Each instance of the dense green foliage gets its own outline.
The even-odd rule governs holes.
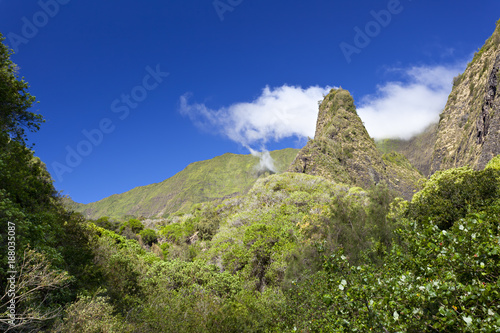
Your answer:
[[[144,229],[139,232],[139,234],[143,242],[148,245],[150,246],[154,243],[157,242],[157,238],[158,238],[156,231],[152,229]]]
[[[493,169],[500,170],[500,155],[497,156],[490,160],[488,164],[486,165],[485,169]]]
[[[373,331],[384,332],[402,331],[409,332],[485,332],[498,331],[500,327],[499,279],[500,275],[500,198],[497,192],[490,193],[492,198],[488,205],[471,204],[469,211],[450,220],[447,230],[442,230],[433,218],[436,213],[448,214],[449,202],[436,200],[436,187],[444,191],[453,189],[458,191],[452,201],[457,202],[471,198],[476,198],[477,194],[488,190],[491,182],[500,185],[500,170],[489,174],[488,182],[484,180],[485,172],[466,169],[455,169],[432,178],[414,200],[418,205],[423,199],[435,205],[429,210],[412,208],[415,203],[395,202],[389,215],[396,223],[395,240],[390,248],[377,244],[363,253],[363,261],[355,263],[341,250],[324,256],[323,270],[301,282],[288,291],[289,302],[282,317],[289,322],[281,328],[296,328],[300,331],[329,332]],[[470,187],[469,184],[477,184],[479,188]]]
[[[89,244],[91,234],[80,216],[66,212],[61,204],[45,166],[26,145],[25,131],[36,131],[42,121],[42,117],[29,110],[35,99],[27,90],[27,83],[18,78],[16,66],[9,60],[10,54],[6,47],[0,42],[0,254],[0,287],[2,294],[0,305],[0,330],[4,331],[9,327],[6,318],[8,301],[15,301],[17,319],[14,331],[36,331],[50,324],[60,313],[64,305],[73,300],[81,287],[93,288],[100,274],[90,267],[93,257]],[[9,282],[6,278],[15,276],[15,294],[8,295],[7,289]],[[18,272],[13,274],[8,271]]]
[[[28,85],[23,79],[19,79],[18,74],[18,68],[10,59],[11,51],[1,42],[5,39],[0,32],[0,128],[2,135],[7,134],[11,139],[25,145],[26,137],[26,130],[31,131],[35,131],[39,129],[43,120],[42,116],[28,111],[35,101],[35,97],[30,95],[28,91]]]
[[[410,205],[408,213],[410,217],[421,223],[432,221],[442,229],[447,229],[451,227],[455,221],[466,216],[468,212],[481,210],[491,205],[493,201],[497,200],[500,193],[500,183],[494,179],[498,176],[498,171],[493,168],[489,168],[478,172],[466,167],[437,172],[432,176],[425,188],[414,196]]]
[[[8,323],[9,294],[3,293],[0,304],[0,330],[13,332],[362,332],[499,332],[500,325],[500,156],[493,158],[484,170],[479,171],[464,167],[438,172],[425,182],[409,203],[398,197],[384,181],[365,190],[316,176],[299,173],[283,173],[260,177],[244,195],[196,204],[161,220],[101,218],[89,222],[78,214],[66,211],[44,166],[26,146],[15,119],[10,119],[0,131],[0,252],[8,253],[8,227],[15,223],[16,287],[16,318],[14,327]],[[412,166],[400,154],[387,153],[383,160],[407,169]],[[0,288],[7,291],[8,261],[1,255]],[[22,106],[12,113],[1,111],[5,120],[25,111],[25,119],[39,119]],[[7,90],[1,85],[2,93],[18,94],[31,100],[26,90]],[[14,65],[3,59],[0,69]]]
[[[190,213],[174,217],[161,230],[157,240],[164,251],[145,250],[137,242],[98,228],[100,238],[94,252],[99,269],[104,272],[107,301],[118,314],[101,323],[98,316],[88,324],[125,325],[129,331],[142,332],[174,331],[181,332],[398,332],[488,332],[500,329],[499,277],[500,267],[500,196],[494,191],[500,184],[500,170],[494,169],[495,159],[486,171],[476,171],[466,168],[453,169],[432,176],[411,203],[395,198],[387,187],[380,185],[368,191],[333,183],[319,177],[288,173],[270,176],[258,181],[246,196],[229,199],[218,205],[211,203],[195,206]],[[206,237],[199,237],[201,230],[210,230]],[[218,219],[207,229],[207,222],[214,218]],[[462,204],[452,204],[467,202],[467,210],[462,210]],[[73,314],[62,324],[71,322]],[[445,194],[449,200],[439,200]],[[446,220],[446,231],[441,227]]]
[[[132,232],[135,234],[137,234],[143,230],[144,229],[144,225],[142,224],[140,220],[136,219],[131,219],[127,222],[123,223],[120,227],[120,233],[122,233],[124,229],[128,228]]]

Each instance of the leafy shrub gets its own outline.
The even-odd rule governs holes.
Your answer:
[[[185,240],[189,234],[191,228],[186,228],[186,226],[180,223],[173,223],[166,226],[161,229],[160,234],[166,237],[169,241],[177,243],[182,243],[180,242],[186,241]]]
[[[132,218],[129,221],[122,223],[119,229],[119,233],[129,239],[135,240],[139,240],[138,234],[144,229],[144,225],[137,219]]]
[[[119,222],[113,220],[106,216],[102,217],[101,217],[95,221],[95,224],[100,227],[113,231],[117,232],[119,229]]]
[[[142,229],[139,234],[141,237],[143,242],[150,246],[154,243],[157,242],[157,238],[158,238],[156,231],[152,229]]]
[[[130,227],[133,232],[137,234],[142,230],[144,229],[144,225],[137,219],[131,219],[127,222],[127,226]]]
[[[145,297],[140,311],[132,311],[131,316],[138,331],[143,332],[263,332],[272,325],[273,316],[283,299],[278,290],[270,290],[261,294],[247,290],[244,279],[229,272],[221,272],[217,266],[207,264],[201,261],[187,262],[180,260],[167,261],[155,263],[147,273],[148,279],[143,280],[142,288],[145,292]]]
[[[164,257],[165,259],[168,255],[168,250],[170,246],[169,243],[162,243],[160,246],[160,248],[162,251]]]
[[[130,331],[130,327],[119,316],[115,316],[113,306],[109,304],[107,298],[100,296],[81,296],[78,300],[69,306],[63,320],[53,328],[52,332],[57,333],[71,332],[78,333],[99,333],[104,332],[115,333]]]
[[[196,210],[196,217],[193,218],[192,223],[193,229],[198,232],[198,237],[202,240],[211,240],[213,236],[217,233],[220,223],[220,217],[216,210],[215,206],[211,204],[205,204],[204,207],[199,206],[198,210]]]
[[[325,257],[323,270],[306,280],[297,282],[287,293],[287,306],[283,308],[278,325],[282,330],[342,332],[340,331],[416,332],[491,332],[500,330],[500,304],[497,296],[500,291],[500,229],[498,223],[500,204],[498,198],[486,212],[474,212],[468,217],[457,222],[447,231],[441,229],[432,221],[422,226],[417,221],[403,220],[397,232],[400,241],[385,254],[382,266],[369,260],[370,252],[379,250],[371,248],[365,256],[365,264],[351,265],[341,250]]]
[[[500,171],[490,167],[482,171],[475,171],[467,167],[462,167],[438,172],[431,177],[424,186],[423,190],[415,194],[409,206],[408,213],[408,217],[414,218],[421,223],[427,223],[432,220],[435,223],[442,229],[448,229],[458,220],[465,217],[468,212],[486,207],[498,196],[500,187],[498,181],[493,180],[500,178]]]
[[[156,255],[147,252],[141,248],[137,241],[128,239],[114,233],[101,228],[97,228],[100,235],[94,250],[96,268],[103,272],[102,287],[106,288],[107,294],[117,309],[123,311],[137,305],[142,294],[140,283],[142,277],[145,272],[146,266],[160,260]]]

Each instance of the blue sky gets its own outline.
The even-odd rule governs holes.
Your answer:
[[[500,15],[499,0],[471,1],[441,1],[419,0],[359,1],[227,0],[155,1],[0,0],[0,31],[17,53],[11,57],[20,67],[20,73],[31,85],[30,91],[39,101],[34,110],[44,115],[47,121],[40,131],[30,136],[37,155],[46,163],[55,180],[56,188],[79,202],[87,203],[140,186],[162,181],[180,171],[190,163],[230,152],[248,154],[250,149],[269,150],[291,147],[300,148],[313,133],[318,101],[329,88],[341,86],[353,93],[360,115],[373,137],[396,136],[407,137],[437,118],[451,88],[451,78],[463,70],[473,54],[491,34]]]

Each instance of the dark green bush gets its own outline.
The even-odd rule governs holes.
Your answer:
[[[150,246],[154,243],[157,242],[157,238],[158,238],[156,231],[152,229],[142,229],[139,234],[141,237],[143,242]]]
[[[427,223],[431,220],[442,229],[448,229],[458,220],[465,217],[470,211],[480,210],[489,205],[498,197],[500,186],[497,180],[500,176],[500,171],[493,168],[488,168],[482,171],[475,171],[466,167],[437,172],[431,177],[422,190],[414,196],[408,210],[408,217],[415,219],[420,223]]]
[[[124,231],[124,230],[129,229],[134,234],[139,234],[140,231],[144,229],[144,226],[140,220],[133,218],[121,224],[119,231],[122,235]]]

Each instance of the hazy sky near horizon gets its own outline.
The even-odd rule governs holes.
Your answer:
[[[87,203],[140,186],[162,181],[180,171],[190,163],[230,152],[248,154],[250,150],[301,148],[309,137],[314,136],[318,102],[332,87],[342,87],[352,93],[360,115],[372,137],[409,137],[437,119],[451,89],[452,78],[463,71],[475,52],[492,33],[500,16],[500,1],[492,0],[478,2],[442,0],[336,1],[233,0],[151,1],[0,0],[0,31],[15,53],[12,57],[39,102],[33,109],[47,118],[41,130],[29,136],[37,154],[46,164],[55,181],[56,188],[79,202]]]

